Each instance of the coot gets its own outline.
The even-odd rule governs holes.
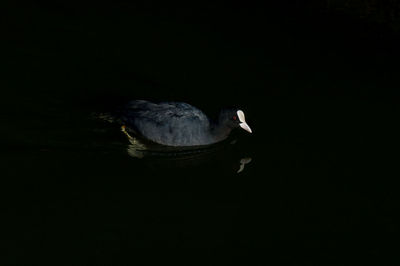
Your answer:
[[[168,102],[154,103],[142,100],[135,100],[130,102],[125,106],[116,114],[115,118],[121,125],[124,132],[129,136],[129,133],[136,134],[156,143],[169,146],[190,146],[207,145],[216,143],[226,139],[234,128],[240,127],[250,133],[252,132],[249,126],[247,125],[243,111],[234,109],[223,109],[220,113],[216,121],[211,120],[200,110],[190,104],[179,102]]]

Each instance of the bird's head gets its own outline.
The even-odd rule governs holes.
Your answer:
[[[222,123],[226,126],[232,129],[235,128],[240,127],[250,133],[252,133],[252,131],[248,124],[246,123],[245,118],[244,112],[242,110],[234,109],[226,109],[222,111],[221,111],[219,119],[220,123]]]

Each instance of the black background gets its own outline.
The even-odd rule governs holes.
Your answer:
[[[223,3],[178,5],[116,1],[112,3],[76,4],[65,2],[3,3],[5,14],[2,18],[2,65],[1,94],[2,196],[2,216],[5,223],[2,241],[5,263],[31,264],[51,261],[57,264],[113,263],[137,260],[136,251],[143,248],[202,248],[202,252],[190,260],[204,259],[206,265],[228,264],[261,265],[277,260],[283,263],[330,263],[355,264],[361,257],[381,262],[394,262],[396,246],[388,243],[399,229],[396,178],[398,105],[399,35],[395,11],[388,20],[380,11],[393,9],[382,5],[369,11],[370,16],[361,16],[352,5],[324,8],[316,2],[283,2],[268,5]],[[223,106],[237,106],[244,110],[249,124],[255,132],[251,136],[239,133],[239,148],[233,153],[223,153],[211,162],[184,168],[170,167],[128,157],[125,150],[126,140],[115,127],[94,123],[89,117],[92,112],[112,109],[128,99],[173,100],[191,103],[212,116]],[[252,157],[242,174],[235,174],[240,157]],[[211,254],[222,254],[221,260],[205,259]],[[225,252],[210,251],[209,248],[229,248]]]

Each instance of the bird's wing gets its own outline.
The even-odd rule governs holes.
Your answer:
[[[125,121],[134,120],[138,120],[143,119],[147,121],[159,124],[163,124],[167,121],[178,120],[182,121],[185,120],[197,120],[200,122],[208,122],[208,119],[204,113],[195,107],[191,105],[185,103],[173,102],[163,102],[157,104],[142,100],[136,100],[128,103],[125,107],[122,113],[122,119]]]
[[[163,102],[157,104],[140,100],[136,100],[128,103],[122,113],[121,120],[131,129],[135,132],[145,136],[156,141],[160,138],[176,137],[182,135],[188,136],[195,134],[203,128],[209,127],[209,121],[206,115],[198,109],[186,103],[170,102]]]

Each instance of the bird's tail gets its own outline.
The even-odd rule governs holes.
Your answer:
[[[100,120],[111,123],[115,123],[119,121],[118,120],[116,116],[111,113],[107,112],[94,112],[91,114],[91,118],[95,120]]]

